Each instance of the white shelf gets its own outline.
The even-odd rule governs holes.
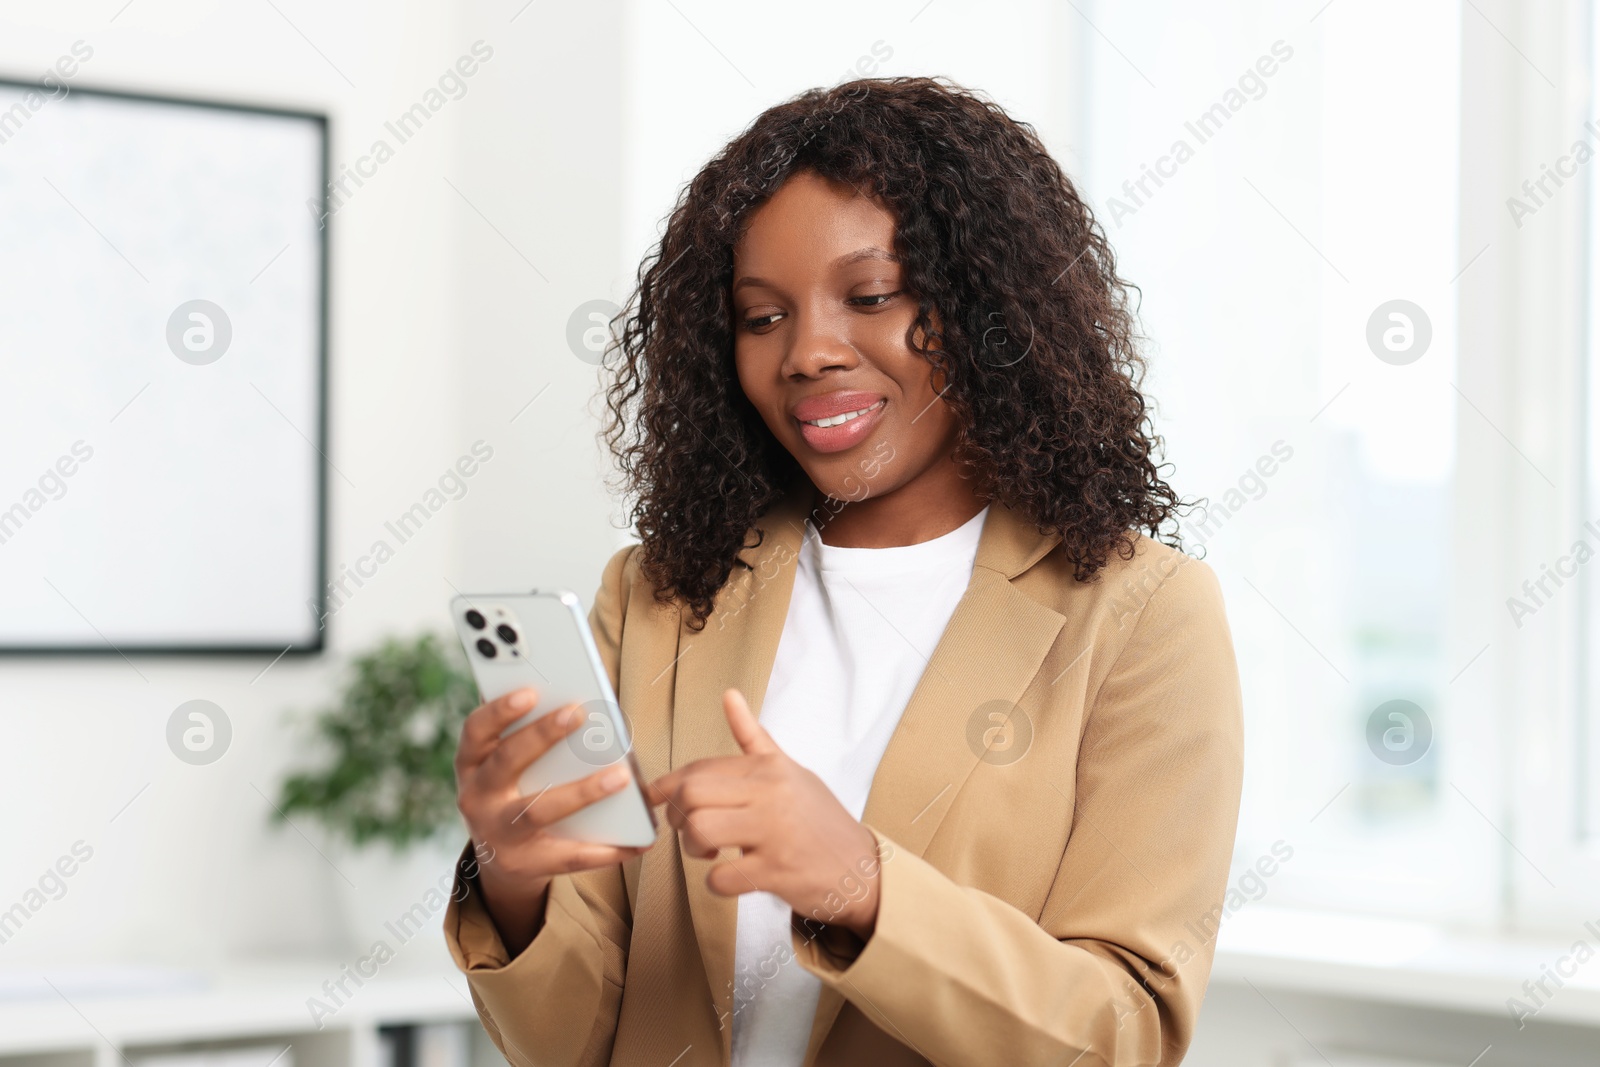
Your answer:
[[[264,1043],[280,1041],[293,1046],[295,1067],[376,1067],[378,1027],[390,1025],[461,1022],[480,1030],[464,978],[457,971],[381,971],[358,987],[347,981],[351,993],[333,1013],[316,1020],[307,1002],[313,996],[333,1005],[322,983],[342,977],[342,960],[238,966],[216,972],[169,978],[147,992],[83,989],[85,983],[69,971],[43,974],[57,988],[40,995],[0,1000],[0,1067],[121,1067],[124,1053],[203,1044]]]
[[[1409,1004],[1509,1018],[1507,998],[1515,997],[1532,1005],[1523,983],[1537,980],[1581,939],[1600,951],[1600,937],[1580,927],[1569,940],[1502,938],[1458,933],[1423,923],[1266,908],[1245,909],[1225,921],[1219,940],[1212,981],[1272,988],[1372,1002]],[[1553,984],[1536,1018],[1600,1028],[1600,957],[1578,967],[1558,990]]]

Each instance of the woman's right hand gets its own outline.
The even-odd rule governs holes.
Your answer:
[[[517,781],[523,770],[582,724],[582,711],[576,704],[560,707],[501,739],[500,732],[538,703],[536,691],[526,687],[476,708],[464,722],[455,762],[458,807],[470,833],[477,858],[477,879],[486,908],[512,958],[521,953],[542,926],[548,887],[554,875],[608,866],[641,854],[649,847],[619,847],[575,841],[550,834],[547,826],[627,786],[631,777],[625,763],[618,763],[570,783],[549,787],[533,797],[521,795]]]

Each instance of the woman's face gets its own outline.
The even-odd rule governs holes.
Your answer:
[[[903,289],[903,272],[893,257],[895,220],[888,208],[812,171],[791,176],[754,214],[734,251],[733,292],[736,372],[744,392],[779,442],[794,456],[819,491],[840,501],[881,497],[937,470],[936,481],[954,472],[950,461],[959,429],[955,416],[930,383],[932,366],[909,348],[906,337],[916,315],[917,299]]]

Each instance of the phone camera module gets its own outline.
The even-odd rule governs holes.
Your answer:
[[[487,624],[485,618],[481,613],[475,609],[469,609],[465,614],[465,619],[472,628],[476,630],[484,630]]]
[[[514,628],[507,624],[502,623],[496,626],[495,631],[502,641],[509,645],[514,645],[518,639],[518,635]]]
[[[486,658],[494,658],[497,654],[497,649],[493,642],[485,638],[479,638],[476,643],[477,650]]]

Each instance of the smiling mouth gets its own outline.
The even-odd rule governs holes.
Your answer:
[[[859,410],[821,419],[811,420],[798,420],[804,425],[825,428],[841,425],[871,413],[884,405],[885,399],[880,399],[875,403]]]

